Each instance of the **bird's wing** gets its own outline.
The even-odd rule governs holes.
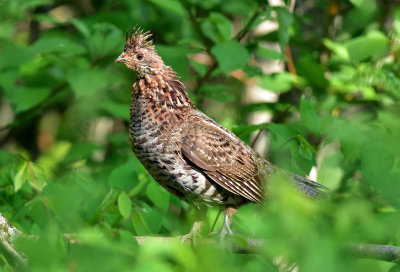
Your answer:
[[[261,202],[263,198],[262,182],[263,166],[266,162],[248,146],[232,133],[202,113],[192,115],[188,116],[185,126],[183,129],[182,153],[184,158],[201,169],[206,175],[220,186],[233,193],[242,196],[247,199],[254,202]]]

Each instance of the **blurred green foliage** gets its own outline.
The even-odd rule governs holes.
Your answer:
[[[399,245],[400,209],[400,11],[399,1],[375,0],[297,1],[293,13],[285,7],[273,7],[261,0],[167,0],[62,1],[58,0],[0,0],[0,212],[23,233],[37,237],[16,240],[17,249],[28,259],[28,271],[291,271],[296,264],[301,271],[389,271],[393,264],[378,261],[353,259],[342,247],[348,241]],[[112,62],[122,52],[126,28],[136,25],[151,31],[158,53],[179,75],[199,107],[250,144],[250,134],[260,129],[267,130],[269,143],[268,157],[271,162],[296,174],[307,175],[314,165],[318,172],[318,181],[331,189],[329,198],[321,202],[305,199],[285,187],[281,177],[272,177],[267,181],[268,201],[266,205],[248,205],[241,208],[234,221],[235,242],[246,248],[243,237],[264,238],[267,242],[259,254],[236,254],[218,244],[192,247],[176,242],[149,242],[140,247],[133,236],[174,236],[188,233],[194,218],[193,208],[166,192],[151,178],[131,152],[126,129],[129,116],[130,89],[134,76],[129,70]],[[245,87],[254,83],[279,95],[275,102],[246,103],[243,98]],[[258,64],[267,60],[282,60],[294,67],[286,72],[264,74]],[[274,122],[248,125],[248,115],[266,111],[274,116]],[[254,29],[265,21],[277,22],[278,28],[266,34],[256,34]],[[0,265],[4,271],[24,269],[1,253]],[[219,210],[211,208],[206,219],[212,224]],[[280,51],[265,46],[265,42],[279,45]]]

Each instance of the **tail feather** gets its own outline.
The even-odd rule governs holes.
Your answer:
[[[293,178],[295,189],[297,190],[301,193],[308,197],[313,198],[322,198],[326,196],[326,193],[322,190],[326,190],[329,189],[320,184],[310,180],[306,178],[292,173],[287,173]]]
[[[268,171],[269,175],[275,172],[281,172],[285,174],[291,178],[293,187],[300,193],[308,197],[316,199],[317,198],[323,198],[327,195],[325,191],[329,189],[328,188],[322,185],[302,176],[286,171],[270,164],[269,164],[267,168],[267,173]]]

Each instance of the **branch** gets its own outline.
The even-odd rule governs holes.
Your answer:
[[[400,259],[400,247],[387,245],[369,244],[349,243],[346,245],[348,252],[356,257],[368,259],[372,259],[390,262],[398,263]]]
[[[11,256],[15,259],[20,263],[24,265],[26,265],[26,259],[14,248],[13,243],[14,240],[16,236],[21,234],[21,232],[9,223],[5,217],[0,213],[0,243],[1,247],[7,254]]]
[[[390,262],[397,263],[400,259],[400,247],[384,245],[374,244],[348,243],[343,246],[353,256],[358,258],[371,259]],[[235,253],[248,254],[253,254],[260,250],[266,243],[266,241],[262,239],[246,239],[248,246],[247,248],[243,248],[233,245],[233,249]],[[177,241],[181,241],[181,236],[175,237],[162,237],[140,236],[134,236],[139,245],[142,245],[148,241],[163,243],[167,243]],[[213,239],[204,239],[201,243],[208,244],[215,244],[219,242]],[[186,240],[182,243],[186,244],[190,244],[190,240]]]
[[[400,247],[384,245],[355,243],[345,243],[345,248],[352,256],[359,258],[372,259],[396,263],[400,261]],[[0,245],[4,248],[6,252],[22,264],[26,265],[27,261],[14,247],[12,243],[15,237],[22,234],[20,231],[10,224],[4,216],[0,212]],[[231,244],[235,253],[250,254],[257,253],[267,242],[263,239],[246,239],[248,247],[244,248],[236,246],[232,242]],[[185,244],[190,244],[189,240],[182,241],[182,236],[174,237],[163,237],[141,236],[134,236],[139,245],[142,245],[148,241],[163,243],[167,243],[177,241],[179,241]],[[80,243],[79,238],[76,234],[65,234],[65,237],[72,243]],[[201,240],[203,244],[217,244],[219,240],[209,238]],[[230,242],[229,237],[226,242],[226,243]]]

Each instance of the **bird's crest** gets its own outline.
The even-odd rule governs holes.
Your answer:
[[[143,30],[136,26],[126,32],[126,36],[125,41],[126,39],[126,47],[135,48],[143,48],[145,47],[151,49],[153,48],[152,44],[152,40],[147,40],[153,35],[148,31],[144,32]]]

